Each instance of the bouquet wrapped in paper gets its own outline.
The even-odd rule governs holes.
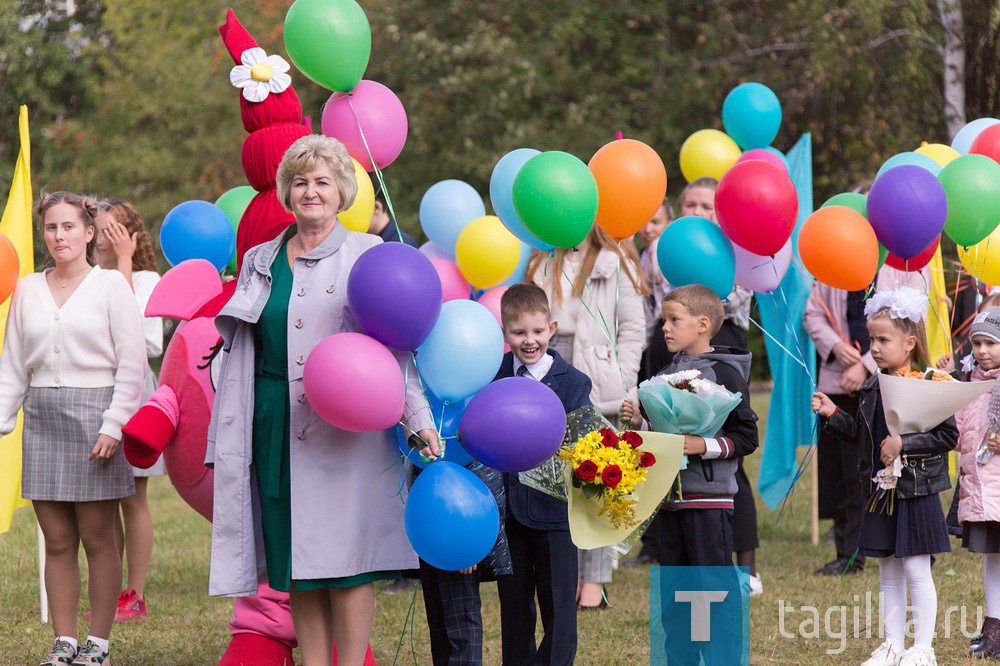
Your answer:
[[[887,430],[891,436],[928,432],[952,416],[959,410],[993,388],[995,381],[977,382],[959,382],[943,371],[932,369],[921,371],[904,368],[893,375],[880,373],[878,379]],[[891,467],[880,470],[873,479],[880,491],[872,496],[869,506],[870,511],[883,499],[891,514],[896,484],[902,472],[902,461],[898,457]]]

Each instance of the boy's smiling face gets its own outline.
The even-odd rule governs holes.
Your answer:
[[[540,360],[547,352],[549,341],[556,331],[558,324],[554,321],[549,322],[549,315],[543,312],[525,312],[507,322],[503,329],[505,340],[510,347],[513,355],[525,365],[532,365]]]

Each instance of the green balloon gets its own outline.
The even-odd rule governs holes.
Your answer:
[[[970,154],[955,159],[944,167],[939,174],[939,179],[946,193],[948,208],[944,231],[959,246],[973,246],[989,236],[1000,222],[1000,165],[989,156]]]
[[[886,261],[888,257],[889,253],[888,249],[884,247],[880,242],[879,244],[879,257],[876,274],[882,267]]]
[[[371,48],[371,32],[369,23],[364,11],[355,0],[296,0],[286,14],[284,25],[284,43],[289,56],[298,70],[315,83],[333,91],[346,92],[354,88],[362,78],[370,58]]]
[[[854,210],[867,218],[866,208],[867,204],[867,196],[863,194],[852,192],[846,192],[834,196],[827,200],[820,208],[835,205],[843,206]]]
[[[598,188],[593,175],[586,164],[571,154],[559,151],[551,151],[534,156],[521,167],[513,183],[512,198],[516,212],[529,231],[542,241],[558,248],[573,248],[584,240],[595,222],[598,205]]]
[[[252,186],[239,186],[225,192],[216,200],[215,205],[222,209],[231,223],[234,231],[237,232],[240,221],[245,210],[257,192]],[[229,263],[227,269],[235,274],[236,268],[236,250]]]

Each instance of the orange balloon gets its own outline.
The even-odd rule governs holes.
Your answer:
[[[662,203],[666,193],[667,177],[663,162],[654,150],[638,140],[623,139],[606,144],[595,153],[588,165],[598,185],[599,199],[596,223],[613,238],[621,240],[632,236],[652,218]]]
[[[835,288],[851,291],[867,288],[875,277],[879,259],[879,245],[873,228],[864,216],[852,209],[842,206],[834,205],[821,208],[810,215],[802,226],[798,240],[800,256],[806,268],[817,280]]]
[[[19,259],[15,248],[11,241],[4,235],[0,233],[0,303],[6,301],[13,291],[19,276]]]

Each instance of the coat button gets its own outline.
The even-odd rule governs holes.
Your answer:
[[[317,263],[316,260],[310,259],[306,261],[306,266],[309,267],[313,267]]]
[[[335,290],[335,285],[331,284],[327,289],[326,292],[329,293],[333,293]]]
[[[301,440],[305,440],[306,438],[306,433],[303,429],[297,433],[297,439]]]
[[[60,353],[61,349],[60,345],[56,344],[53,348],[53,352],[57,354]]]
[[[297,399],[300,404],[305,404],[307,401],[306,393],[305,395],[304,393],[299,395]]]
[[[301,319],[297,319],[294,323],[294,327],[301,329],[303,325],[303,323]]]
[[[57,385],[61,383],[61,377],[57,375],[54,379],[54,381]]]
[[[297,294],[299,297],[303,297],[305,295],[306,291],[304,288],[300,288],[300,289],[297,293]]]
[[[305,361],[305,360],[304,356],[300,355],[296,357],[296,363],[299,365],[303,365]]]

